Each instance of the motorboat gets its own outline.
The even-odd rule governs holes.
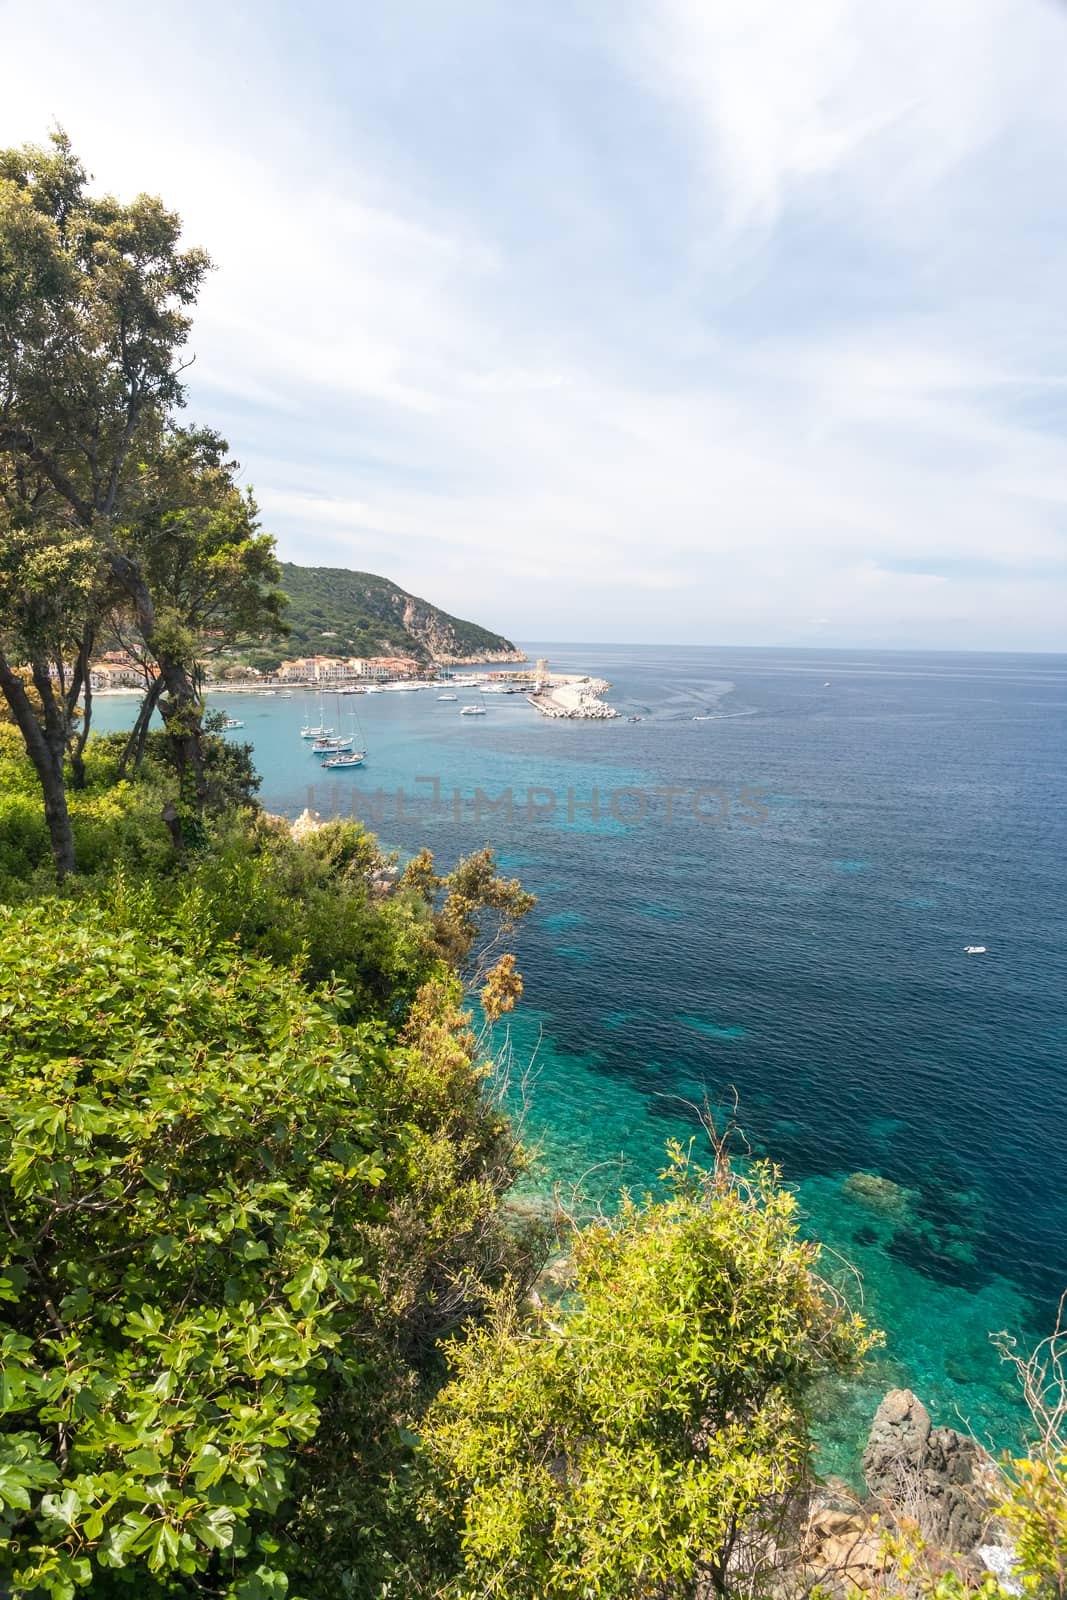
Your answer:
[[[466,716],[482,716],[486,715],[486,707],[479,705],[469,705],[463,707],[460,714]]]

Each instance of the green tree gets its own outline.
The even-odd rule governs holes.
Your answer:
[[[189,664],[167,616],[158,613],[140,554],[123,532],[129,492],[139,484],[142,463],[157,455],[170,412],[183,402],[180,356],[190,328],[189,312],[209,264],[203,251],[180,249],[180,219],[146,194],[127,204],[90,194],[86,173],[63,132],[55,132],[48,150],[33,146],[0,151],[0,463],[6,503],[16,498],[36,529],[76,531],[93,542],[110,578],[122,592],[165,683],[164,717],[174,722],[198,797],[203,786],[198,736],[198,702]],[[72,855],[61,804],[49,806],[57,866],[69,871]]]
[[[148,650],[139,632],[136,612],[127,609],[114,616],[114,628],[131,654],[149,670],[165,628],[173,650],[191,664],[198,691],[204,664],[238,641],[286,632],[281,612],[286,600],[276,586],[280,574],[272,538],[258,530],[258,512],[251,492],[239,490],[226,441],[213,431],[169,428],[151,462],[143,463],[129,494],[122,535],[125,543],[136,551],[155,604],[157,616],[156,650]],[[121,765],[140,762],[149,723],[166,687],[163,675],[146,670],[148,688]],[[167,719],[180,772],[189,770],[178,717]]]
[[[588,1227],[574,1238],[575,1281],[570,1306],[557,1315],[523,1313],[511,1297],[502,1297],[490,1322],[451,1347],[452,1380],[437,1398],[423,1427],[422,1551],[449,1580],[436,1589],[414,1556],[411,1593],[516,1600],[632,1600],[693,1595],[699,1582],[724,1596],[751,1587],[754,1570],[771,1562],[789,1513],[809,1482],[809,1391],[821,1374],[851,1370],[873,1338],[817,1275],[818,1249],[798,1235],[795,1199],[766,1165],[742,1179],[721,1161],[713,1174],[694,1171],[678,1147],[672,1147],[668,1176],[674,1193],[663,1203],[625,1201],[617,1221]]]
[[[83,749],[88,726],[84,712],[79,719],[79,701],[87,702],[90,694],[88,657],[102,595],[101,564],[95,542],[77,529],[20,524],[0,509],[0,688],[40,782],[55,868],[61,878],[74,869],[75,857],[67,804],[64,768],[68,753],[74,757],[76,782],[84,781]]]

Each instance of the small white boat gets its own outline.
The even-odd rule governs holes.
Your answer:
[[[384,692],[382,686],[375,684],[370,684],[365,687],[364,693],[369,694],[379,694]]]
[[[244,722],[240,720],[232,718],[227,718],[223,724],[223,729],[228,731],[240,729],[245,726]]]
[[[334,733],[333,729],[321,725],[317,727],[312,727],[306,726],[301,729],[300,735],[302,739],[320,740],[332,737]]]
[[[331,737],[317,741],[312,747],[312,753],[330,755],[349,750],[353,747],[354,738]]]
[[[323,769],[331,769],[348,768],[362,766],[366,758],[366,751],[353,751],[346,753],[340,752],[328,757],[322,763]]]
[[[466,716],[481,716],[486,715],[486,707],[479,705],[469,705],[463,707],[460,714]]]
[[[963,948],[965,953],[969,955],[974,955],[986,953],[987,947],[979,945],[970,945]]]
[[[457,702],[457,696],[453,694],[442,694],[437,696],[437,700],[440,702]]]
[[[822,687],[830,687],[831,685],[830,681],[828,680],[823,683]]]

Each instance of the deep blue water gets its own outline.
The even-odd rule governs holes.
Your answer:
[[[860,1271],[866,1313],[889,1337],[866,1382],[838,1401],[826,1426],[825,1460],[848,1463],[887,1384],[908,1381],[943,1422],[961,1418],[991,1443],[1010,1444],[1021,1420],[1015,1386],[988,1341],[1002,1327],[1029,1343],[1051,1330],[1056,1299],[1067,1286],[1067,657],[530,645],[558,668],[587,668],[613,680],[612,703],[641,722],[567,723],[544,720],[520,697],[489,698],[486,718],[462,718],[431,691],[352,699],[371,748],[367,769],[325,782],[297,734],[304,702],[231,696],[218,701],[246,722],[270,810],[368,813],[382,838],[408,851],[428,841],[444,864],[488,839],[540,901],[518,944],[527,994],[510,1034],[517,1067],[537,1056],[525,1128],[543,1143],[542,1183],[578,1177],[604,1192],[654,1181],[666,1138],[696,1126],[686,1101],[738,1099],[737,1118],[752,1149],[775,1159],[798,1190],[811,1228]],[[895,1183],[873,1202],[847,1182],[858,1171]],[[131,702],[98,702],[99,727],[129,722]],[[513,815],[487,805],[511,788]]]

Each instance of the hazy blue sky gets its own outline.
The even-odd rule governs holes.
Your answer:
[[[102,188],[160,191],[218,263],[197,317],[190,412],[227,432],[287,558],[375,569],[451,609],[523,638],[1067,649],[1067,10],[1043,0],[394,0],[349,4],[0,3],[0,141],[40,139],[53,119],[65,123]]]

